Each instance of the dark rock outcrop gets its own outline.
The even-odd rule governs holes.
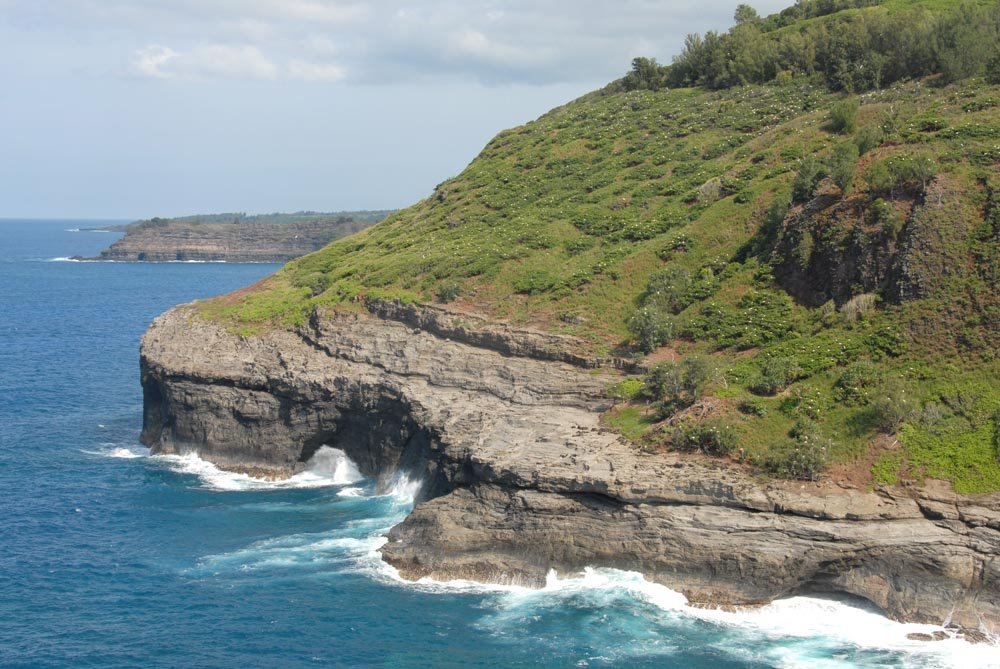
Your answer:
[[[963,258],[961,248],[970,226],[964,218],[956,188],[946,177],[938,177],[919,193],[907,192],[896,201],[873,204],[866,195],[856,194],[846,198],[830,182],[811,201],[789,212],[769,257],[775,264],[775,276],[779,284],[801,304],[817,307],[831,299],[839,306],[860,293],[876,293],[895,303],[931,296],[945,281],[966,271],[967,259]]]
[[[588,565],[638,570],[650,579],[683,592],[694,604],[755,605],[797,592],[840,591],[867,598],[898,619],[956,625],[994,635],[1000,630],[1000,496],[961,497],[933,486],[921,490],[833,491],[812,484],[768,482],[716,461],[639,452],[599,425],[609,373],[557,359],[534,359],[539,340],[506,327],[506,344],[480,347],[468,318],[459,341],[455,315],[440,309],[373,304],[380,316],[334,313],[319,314],[297,332],[276,330],[251,339],[235,336],[181,306],[158,318],[142,342],[142,380],[145,396],[143,441],[157,452],[194,452],[226,468],[287,475],[298,470],[321,443],[344,449],[367,475],[385,478],[403,469],[424,481],[415,511],[391,532],[382,556],[406,577],[462,578],[540,584],[549,569],[570,573]]]

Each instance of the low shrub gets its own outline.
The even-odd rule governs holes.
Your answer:
[[[857,124],[857,119],[860,108],[860,102],[858,98],[854,97],[850,97],[832,105],[830,109],[828,125],[831,131],[842,134],[851,134],[856,130]]]
[[[820,388],[805,384],[796,387],[785,397],[781,401],[779,408],[782,413],[792,418],[807,418],[816,421],[831,410],[830,399],[827,392]]]
[[[652,399],[672,406],[692,404],[704,394],[705,389],[715,376],[716,372],[714,363],[707,357],[694,355],[687,357],[680,363],[670,361],[657,364],[647,373],[643,380],[646,388],[645,394]]]
[[[992,420],[994,429],[993,434],[993,445],[997,461],[1000,462],[1000,409],[993,416]]]
[[[800,420],[790,432],[792,440],[774,446],[765,457],[762,463],[764,469],[777,476],[784,478],[816,481],[829,462],[830,443],[820,435],[814,423],[807,420]]]
[[[645,388],[645,384],[640,378],[626,378],[617,383],[609,385],[606,390],[609,397],[616,400],[629,401],[634,399],[644,392]]]
[[[449,303],[457,299],[461,292],[460,288],[458,284],[450,283],[439,286],[435,295],[438,302],[443,303]]]
[[[882,144],[884,140],[884,131],[877,125],[869,125],[860,129],[855,137],[855,144],[857,147],[859,155],[863,155],[873,150]]]
[[[801,161],[796,172],[796,176],[793,182],[792,191],[793,201],[799,202],[803,202],[811,198],[821,180],[828,174],[823,164],[812,156],[808,156]]]
[[[872,163],[864,173],[865,180],[868,184],[870,193],[873,198],[882,197],[894,198],[900,192],[926,188],[929,183],[937,175],[937,164],[934,158],[928,155],[913,155],[905,154],[890,157],[884,160]]]
[[[733,452],[737,449],[739,441],[736,432],[731,426],[714,421],[708,421],[698,424],[679,426],[674,429],[670,437],[670,444],[673,449],[683,452],[695,452],[699,451],[709,455],[718,456],[724,456]]]
[[[639,350],[645,353],[650,353],[673,338],[674,334],[674,324],[670,315],[657,307],[643,306],[636,310],[628,319],[626,324],[635,345]]]
[[[795,381],[801,373],[801,369],[795,359],[790,357],[769,357],[763,359],[757,372],[750,383],[750,390],[756,394],[767,395],[773,395],[782,390]]]
[[[693,247],[694,243],[692,239],[686,235],[680,234],[668,241],[658,252],[658,257],[662,260],[667,261],[671,259],[675,253],[681,253],[689,251]]]
[[[842,191],[846,193],[854,177],[859,157],[859,150],[855,142],[843,142],[836,147],[830,160],[829,173],[834,182]]]
[[[873,224],[881,226],[886,237],[893,238],[897,237],[903,226],[903,219],[889,203],[882,198],[877,198],[872,204],[870,208]]]
[[[530,295],[535,295],[553,291],[557,287],[558,283],[556,278],[544,270],[535,270],[520,278],[514,282],[514,290],[518,293]]]
[[[904,422],[915,415],[915,408],[913,403],[902,389],[885,389],[872,400],[869,409],[873,427],[880,432],[888,434],[894,434]]]
[[[746,415],[760,417],[764,417],[768,414],[768,410],[764,403],[758,400],[747,400],[740,403],[737,410]]]
[[[874,389],[882,381],[881,373],[877,366],[869,361],[862,360],[849,364],[835,384],[835,392],[837,399],[849,405],[862,405],[868,402]]]
[[[688,303],[687,293],[691,284],[691,275],[685,268],[678,266],[669,266],[652,275],[648,283],[646,291],[642,298],[643,304],[647,305],[676,314],[685,308]]]
[[[852,324],[859,320],[874,309],[877,303],[877,296],[871,293],[867,293],[854,296],[841,307],[841,312],[846,323]]]

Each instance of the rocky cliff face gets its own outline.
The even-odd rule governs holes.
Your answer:
[[[757,480],[743,470],[715,461],[640,452],[598,424],[609,376],[586,360],[558,354],[560,338],[488,324],[480,319],[433,309],[381,303],[360,314],[322,313],[297,331],[274,331],[252,339],[232,335],[181,306],[158,318],[142,341],[142,379],[145,403],[143,441],[156,452],[195,452],[225,468],[281,476],[296,472],[322,443],[344,449],[366,474],[385,479],[402,470],[425,482],[414,513],[392,531],[382,556],[406,577],[462,578],[540,585],[549,569],[570,573],[588,565],[638,570],[652,580],[683,592],[694,604],[753,605],[794,593],[838,590],[867,598],[898,619],[955,625],[994,634],[1000,631],[1000,495],[965,499],[943,489],[859,491]]]
[[[284,262],[317,250],[334,240],[363,228],[366,224],[332,218],[331,220],[281,223],[206,223],[192,224],[167,221],[127,228],[126,235],[101,253],[100,260],[161,262],[178,261],[277,262]]]

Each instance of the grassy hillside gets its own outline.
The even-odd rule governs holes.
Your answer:
[[[201,304],[202,313],[248,335],[263,327],[300,324],[315,306],[358,308],[358,296],[443,303],[581,338],[591,353],[629,355],[643,360],[652,371],[608,389],[622,401],[606,418],[643,448],[696,451],[747,463],[763,473],[808,480],[825,472],[861,484],[949,479],[960,492],[1000,491],[1000,126],[1000,88],[976,77],[950,81],[940,73],[860,95],[832,92],[816,72],[742,88],[629,90],[619,82],[497,136],[461,174],[439,185],[430,197],[353,237],[295,261],[248,292]]]

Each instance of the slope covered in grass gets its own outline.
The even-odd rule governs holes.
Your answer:
[[[439,185],[430,197],[367,230],[295,261],[250,291],[201,304],[201,313],[248,335],[263,327],[299,325],[316,306],[354,309],[362,297],[439,303],[578,337],[589,354],[635,356],[652,370],[645,376],[608,390],[623,401],[607,418],[642,448],[697,451],[739,460],[777,476],[814,478],[824,471],[856,483],[898,483],[931,477],[950,479],[960,492],[1000,491],[1000,286],[1000,88],[976,77],[949,81],[940,74],[857,95],[831,90],[816,72],[741,88],[629,90],[619,82],[497,136],[461,174]]]

